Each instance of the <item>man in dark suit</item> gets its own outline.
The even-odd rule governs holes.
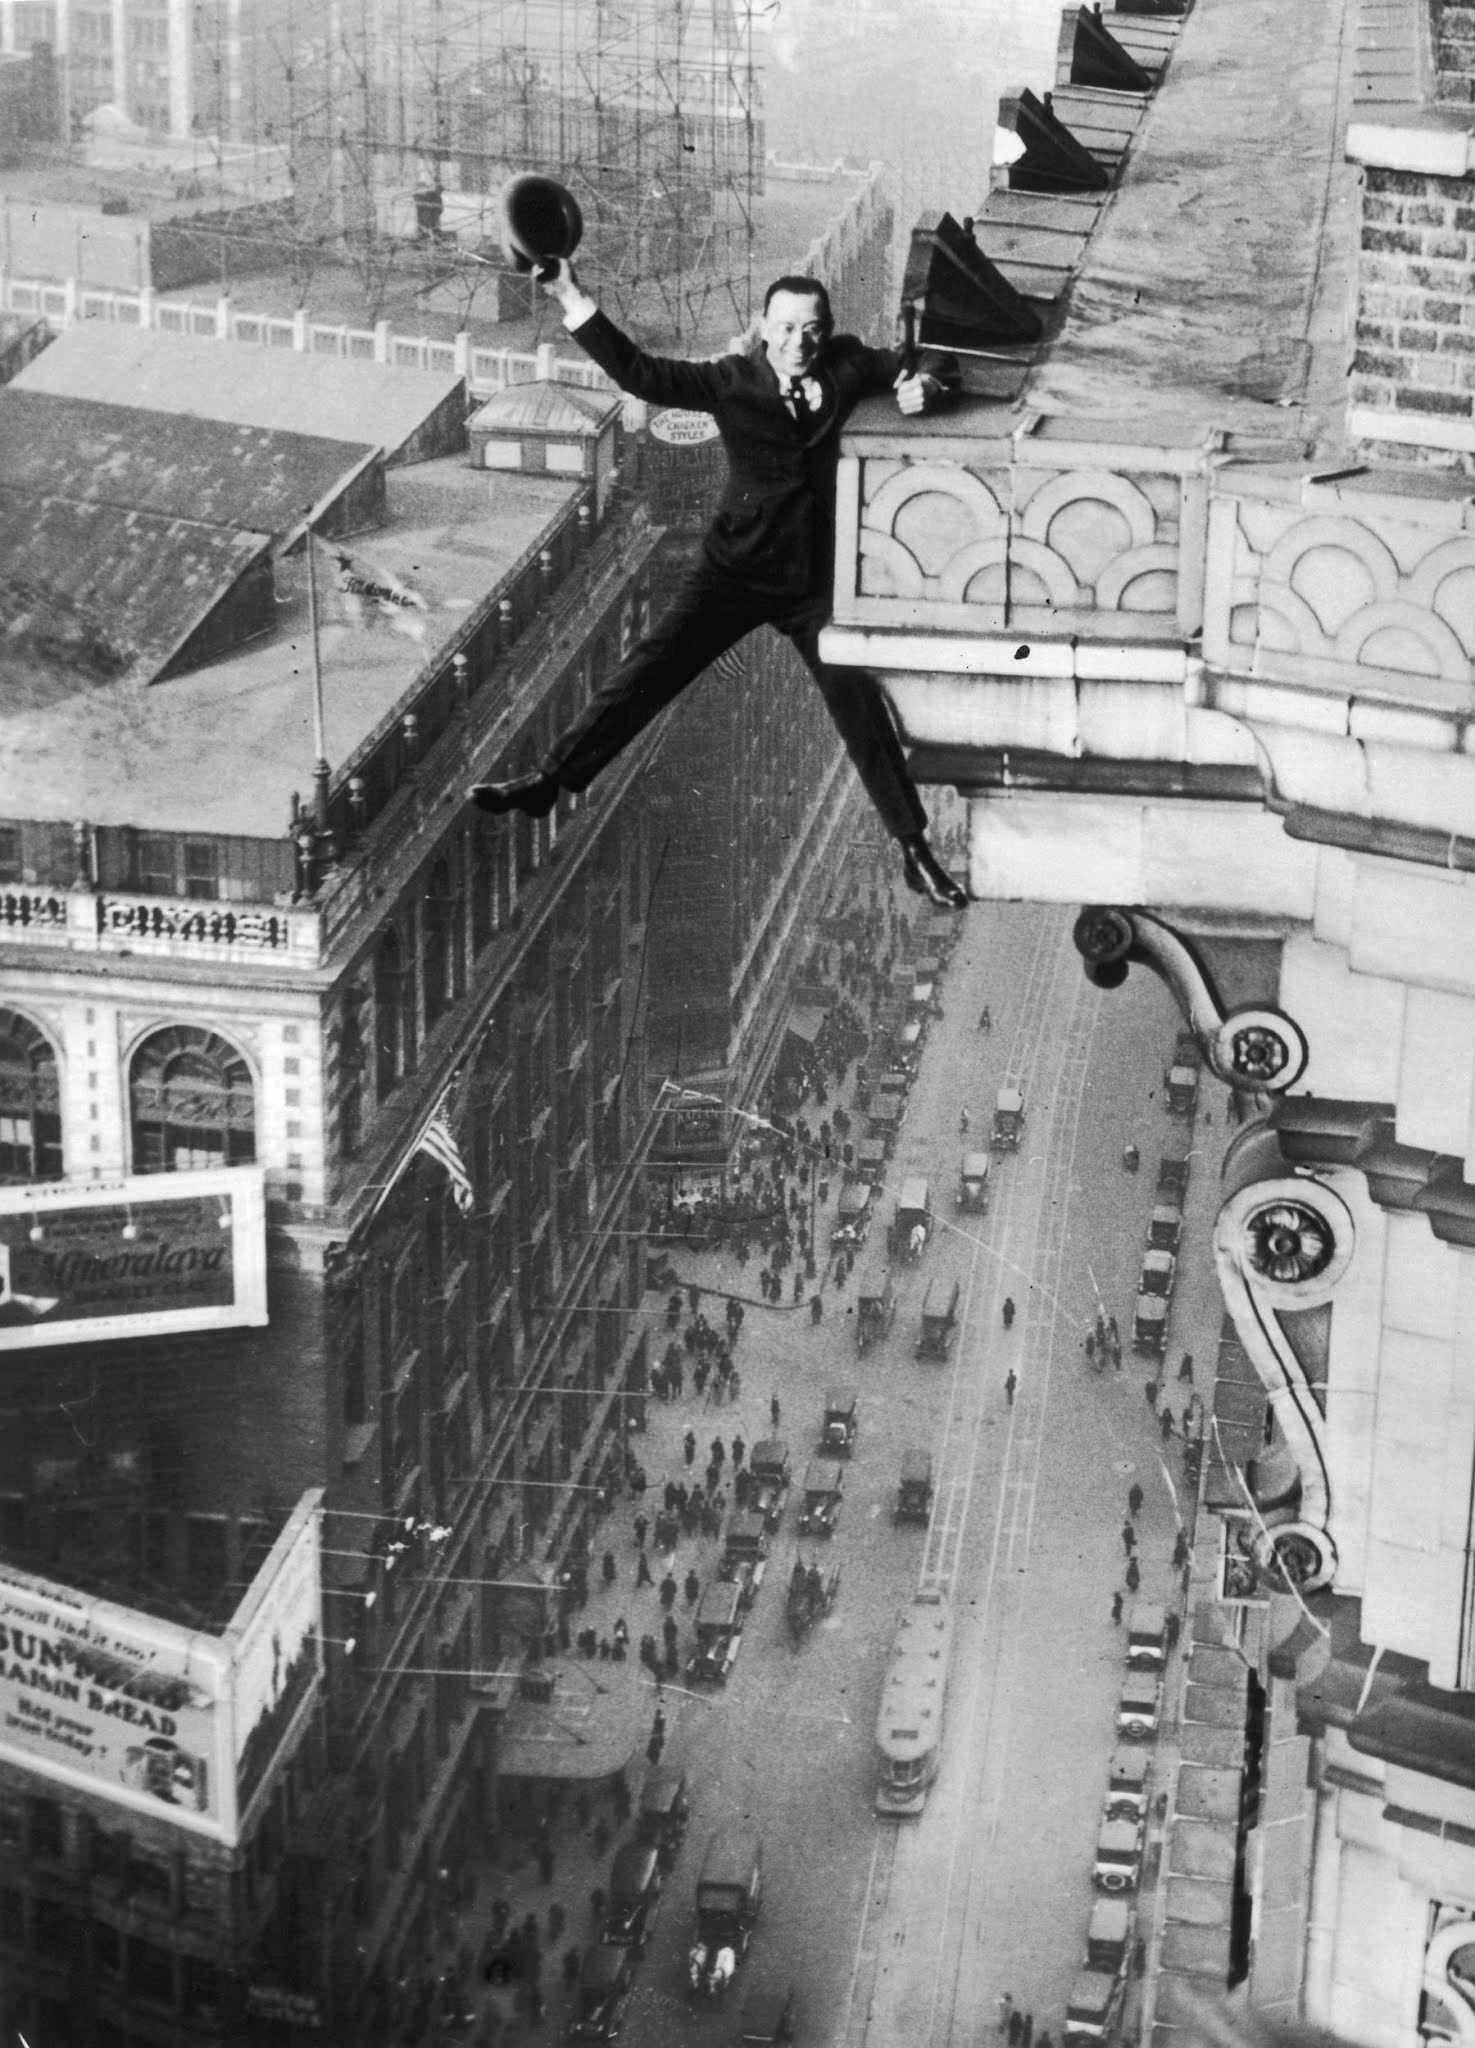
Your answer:
[[[852,336],[835,335],[826,288],[814,278],[782,277],[766,293],[758,350],[707,362],[648,356],[617,328],[581,289],[570,264],[563,259],[547,283],[575,340],[621,389],[653,404],[712,413],[730,462],[727,487],[699,559],[656,629],[620,664],[534,774],[474,786],[470,797],[482,810],[545,815],[562,789],[583,790],[631,739],[725,651],[760,625],[769,624],[792,640],[812,674],[883,824],[901,846],[907,885],[943,907],[964,907],[966,892],[941,866],[926,839],[926,818],[880,684],[868,672],[827,666],[818,655],[819,634],[828,617],[833,566],[835,481],[841,426],[859,399],[894,388],[902,412],[918,413],[958,379],[955,361],[941,357],[914,371],[894,351],[871,349]]]

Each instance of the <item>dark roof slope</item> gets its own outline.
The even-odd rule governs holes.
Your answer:
[[[264,534],[0,485],[0,662],[10,653],[37,665],[54,682],[101,683],[131,672],[156,675],[270,544]]]
[[[353,477],[377,457],[376,447],[188,415],[161,412],[11,387],[0,389],[0,476],[10,488],[140,510],[287,539],[301,530],[307,511],[337,497]]]

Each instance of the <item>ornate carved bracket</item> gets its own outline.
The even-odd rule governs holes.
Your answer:
[[[1433,2017],[1424,2021],[1420,2029],[1425,2041],[1447,2041],[1458,2044],[1458,2048],[1475,2048],[1475,1990],[1468,1968],[1456,1969],[1455,1958],[1475,1950],[1475,1921],[1458,1909],[1443,1909],[1456,1915],[1435,1929],[1425,1952],[1421,1986],[1426,1996],[1437,2002],[1441,2015],[1448,2015],[1449,2026],[1440,2025]]]
[[[1305,1072],[1310,1049],[1304,1034],[1292,1018],[1272,1005],[1253,1005],[1227,1011],[1207,969],[1192,945],[1160,918],[1141,909],[1116,906],[1086,906],[1077,917],[1073,935],[1092,983],[1105,989],[1121,986],[1132,963],[1150,967],[1171,988],[1209,1068],[1226,1085],[1255,1094],[1281,1094],[1293,1087]]]
[[[1266,1390],[1278,1428],[1296,1464],[1300,1483],[1297,1503],[1269,1514],[1255,1547],[1257,1561],[1271,1582],[1308,1592],[1331,1584],[1336,1569],[1336,1548],[1329,1530],[1331,1503],[1322,1406],[1281,1320],[1281,1313],[1318,1307],[1328,1302],[1352,1261],[1356,1233],[1346,1201],[1322,1180],[1292,1175],[1251,1181],[1224,1201],[1215,1225],[1213,1247],[1222,1293],[1240,1340]]]

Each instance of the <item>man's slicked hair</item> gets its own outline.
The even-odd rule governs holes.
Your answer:
[[[814,298],[818,303],[821,318],[827,334],[833,331],[834,318],[827,288],[820,280],[809,276],[785,275],[771,282],[765,292],[763,308],[765,316],[775,295],[781,292]]]

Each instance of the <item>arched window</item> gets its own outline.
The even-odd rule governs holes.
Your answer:
[[[202,1027],[176,1026],[153,1033],[134,1053],[130,1081],[133,1163],[136,1173],[184,1171],[249,1163],[256,1157],[254,1088],[245,1058],[221,1036]]]
[[[54,1049],[38,1028],[21,1015],[7,1009],[0,1009],[0,1182],[20,1183],[61,1178],[63,1174],[59,1078]]]

